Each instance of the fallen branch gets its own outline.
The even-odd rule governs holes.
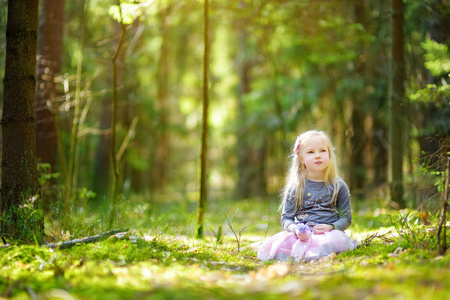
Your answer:
[[[394,241],[386,236],[389,234],[391,234],[390,230],[389,232],[388,232],[381,234],[378,232],[376,232],[365,237],[359,244],[359,246],[368,247],[376,237],[382,240],[383,242],[388,243],[393,243]]]
[[[112,230],[93,236],[76,239],[68,241],[51,244],[47,244],[42,246],[43,247],[63,249],[67,249],[72,247],[78,244],[95,242],[109,237],[112,235],[119,233],[128,231],[127,227],[126,229],[116,229]]]

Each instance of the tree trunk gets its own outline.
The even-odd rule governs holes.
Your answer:
[[[443,180],[444,188],[442,192],[442,208],[439,219],[437,223],[437,235],[436,233],[438,247],[438,251],[440,255],[444,255],[448,248],[447,243],[447,221],[448,209],[449,205],[448,200],[449,190],[450,162],[449,150],[450,150],[449,138],[448,135],[445,139],[445,143],[443,146],[444,153],[442,158],[443,162]]]
[[[110,182],[110,171],[111,161],[110,156],[111,148],[110,150],[111,143],[110,139],[111,137],[110,132],[106,131],[110,129],[111,123],[112,110],[111,107],[111,98],[104,98],[102,104],[102,112],[100,122],[100,128],[103,133],[98,136],[98,144],[95,158],[94,167],[94,173],[93,184],[94,190],[97,195],[97,205],[101,203],[110,193],[111,190],[108,190]]]
[[[350,146],[351,156],[349,169],[350,171],[350,185],[352,190],[352,194],[358,198],[362,197],[364,184],[366,177],[366,169],[364,163],[364,151],[366,142],[365,139],[365,128],[364,123],[366,114],[363,107],[364,91],[359,89],[352,92],[352,102],[351,125]],[[367,48],[365,42],[359,42],[357,45],[359,51],[354,73],[354,81],[362,80],[364,81],[366,69],[366,62]],[[355,22],[360,24],[366,30],[365,5],[365,0],[355,1],[354,14]],[[366,34],[365,32],[361,34]]]
[[[76,191],[77,176],[76,172],[77,168],[76,164],[77,160],[78,142],[78,136],[80,127],[81,107],[82,98],[81,93],[83,61],[86,35],[86,20],[89,4],[89,0],[83,0],[81,6],[83,9],[80,21],[80,51],[77,64],[76,86],[74,104],[74,113],[71,130],[71,138],[68,162],[68,169],[66,178],[64,178],[65,183],[64,198],[64,211],[68,212],[72,203],[72,195],[75,189]]]
[[[389,130],[390,134],[389,138],[390,146],[389,158],[390,172],[390,191],[391,201],[396,202],[399,208],[404,208],[406,205],[403,194],[403,150],[404,139],[403,136],[405,111],[404,110],[404,94],[405,90],[404,85],[405,76],[404,61],[404,38],[403,31],[404,9],[403,0],[392,0],[392,56],[391,69],[392,79],[390,80],[389,111]]]
[[[239,88],[237,97],[238,115],[237,115],[239,127],[238,132],[237,148],[238,162],[238,179],[236,193],[238,198],[247,198],[253,196],[262,196],[266,195],[266,179],[264,170],[266,149],[265,133],[260,130],[249,135],[248,116],[248,110],[244,102],[245,96],[251,92],[252,75],[252,70],[253,60],[248,57],[249,47],[249,36],[246,26],[249,22],[249,18],[245,16],[238,18],[236,25],[238,33],[238,53],[240,53],[237,62],[237,70],[239,78]],[[276,86],[274,82],[273,88],[274,90],[274,104],[278,117],[281,107],[277,98]],[[239,1],[239,7],[243,12],[247,9],[245,1]],[[280,131],[283,131],[284,125],[280,125]],[[284,141],[284,133],[282,135]]]
[[[35,93],[38,6],[38,0],[16,0],[8,2],[8,14],[6,34],[6,56],[4,86],[3,116],[1,122],[3,151],[1,176],[2,180],[0,207],[2,217],[1,232],[6,235],[25,240],[35,235],[39,240],[43,234],[43,215],[39,213],[30,214],[19,207],[25,202],[36,208],[40,200],[37,196],[39,187],[37,171],[36,150],[36,131],[34,97]]]
[[[123,22],[121,4],[121,0],[117,0],[116,2],[120,12],[120,19],[121,33],[116,50],[112,58],[112,72],[113,80],[112,84],[113,94],[112,113],[111,130],[111,151],[110,155],[112,164],[113,175],[112,194],[112,211],[110,215],[109,224],[110,228],[114,222],[120,223],[119,217],[121,201],[120,200],[121,196],[120,189],[120,161],[117,157],[116,128],[118,116],[118,89],[119,91],[118,83],[119,73],[117,64],[117,60],[121,52],[126,36],[126,28]]]
[[[388,130],[387,127],[381,118],[380,114],[374,114],[374,131],[371,136],[373,140],[372,142],[373,146],[374,168],[374,177],[373,182],[376,187],[386,182],[387,175],[388,157],[388,139],[387,134]]]
[[[58,140],[58,136],[55,124],[55,114],[59,111],[57,102],[57,87],[55,83],[55,78],[61,73],[61,62],[63,29],[64,4],[64,0],[58,1],[43,0],[41,3],[41,15],[39,25],[37,57],[35,110],[36,118],[36,140],[37,158],[40,163],[46,163],[50,164],[50,173],[56,172]],[[48,194],[42,194],[44,210],[56,196],[50,189]],[[57,181],[53,180],[49,185],[55,185]]]
[[[156,188],[162,188],[167,180],[168,161],[169,155],[168,156],[169,144],[169,131],[167,130],[168,124],[168,110],[167,106],[168,94],[168,61],[167,57],[168,47],[168,28],[169,24],[171,8],[169,4],[166,8],[162,8],[161,15],[161,30],[162,42],[160,52],[158,75],[158,80],[159,122],[158,139],[156,153],[155,169],[156,174],[154,174]]]
[[[386,48],[378,53],[374,58],[367,60],[367,71],[365,77],[367,80],[365,87],[372,87],[379,92],[369,94],[370,100],[370,114],[372,114],[372,127],[368,137],[368,144],[370,145],[367,162],[372,169],[371,187],[378,187],[387,183],[388,178],[389,144],[389,124],[388,120],[385,116],[389,115],[388,92],[388,83],[385,79],[385,74],[390,71],[381,66],[385,66],[385,62],[389,60],[390,54],[390,49]],[[369,43],[368,51],[370,51],[380,43],[387,43],[387,37],[382,34],[390,24],[379,23],[375,26],[371,25],[367,27],[371,35],[378,37],[378,43]],[[390,9],[390,1],[381,1],[377,2],[366,2],[370,10],[386,11]]]
[[[37,157],[44,163],[50,163],[54,172],[57,159],[57,139],[54,114],[51,107],[56,99],[56,87],[54,81],[55,77],[61,72],[61,63],[63,27],[64,1],[58,1],[42,0],[41,5],[41,16],[39,24],[38,47],[36,86],[36,139]]]
[[[116,78],[118,102],[117,103],[118,110],[116,122],[116,126],[125,130],[131,127],[132,119],[132,112],[130,112],[130,104],[127,97],[123,96],[129,92],[128,88],[128,84],[125,84],[125,63],[126,47],[125,38],[128,31],[126,25],[121,23],[116,23],[117,36],[123,35],[122,45],[116,59]],[[123,142],[122,137],[126,138],[126,134],[124,135],[121,134],[119,140],[116,136],[116,142],[117,150],[116,159],[119,166],[120,174],[117,184],[119,188],[118,193],[124,196],[125,190],[125,182],[129,180],[129,166],[126,160],[121,158],[125,155],[119,153]]]
[[[202,133],[202,137],[201,156],[200,160],[201,164],[200,185],[199,211],[198,218],[198,225],[197,238],[203,238],[203,232],[205,207],[207,202],[207,152],[208,130],[208,116],[209,94],[209,23],[209,9],[208,0],[205,0],[204,7],[204,50],[203,73],[203,110]]]
[[[362,107],[362,103],[359,99],[360,95],[354,95],[353,107],[352,111],[351,120],[351,134],[350,139],[351,159],[349,160],[350,164],[350,185],[352,189],[352,193],[358,198],[363,196],[363,189],[366,176],[364,161],[365,138],[364,125],[365,116]]]
[[[247,122],[247,112],[243,99],[245,95],[251,91],[250,84],[251,79],[250,78],[251,69],[250,64],[246,56],[247,48],[247,33],[245,27],[245,20],[239,20],[238,25],[238,33],[239,31],[238,44],[240,56],[237,63],[239,78],[239,88],[237,97],[238,115],[238,122],[239,124],[237,145],[238,165],[237,197],[242,198],[246,198],[251,194],[250,189],[250,185],[251,177],[249,173],[251,166],[249,166],[249,161],[252,154],[251,152],[249,143],[246,138],[247,134],[247,126],[243,125]]]

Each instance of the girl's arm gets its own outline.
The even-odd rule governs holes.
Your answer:
[[[296,212],[295,207],[295,193],[289,193],[283,201],[283,205],[281,219],[281,224],[284,230],[291,232],[295,232],[294,231],[296,225],[294,220]]]
[[[350,194],[347,186],[344,181],[340,180],[340,189],[337,198],[337,210],[339,218],[337,221],[331,224],[337,229],[343,231],[349,227],[352,221],[352,216],[350,200]]]

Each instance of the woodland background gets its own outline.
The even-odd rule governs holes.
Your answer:
[[[204,31],[204,1],[108,1],[104,0],[58,1],[41,0],[39,11],[35,102],[36,138],[36,154],[40,175],[40,204],[45,214],[57,215],[106,205],[113,212],[121,202],[135,198],[147,203],[169,199],[193,203],[201,196],[200,163],[205,96],[209,96],[206,169],[205,183],[209,202],[224,198],[236,200],[270,196],[275,202],[283,185],[292,144],[297,134],[315,128],[328,132],[335,143],[343,176],[352,191],[354,209],[362,208],[370,201],[375,201],[379,207],[400,208],[407,207],[436,212],[440,207],[439,179],[442,191],[445,166],[445,138],[450,133],[448,73],[450,68],[449,41],[450,9],[446,1],[400,1],[400,14],[393,12],[391,1],[263,1],[210,1],[207,27]],[[0,5],[1,29],[0,69],[5,69],[5,44],[8,2]],[[9,165],[8,175],[23,168]],[[3,140],[2,150],[16,146]],[[393,183],[401,186],[391,197]]]
[[[0,73],[4,75],[0,90],[1,112],[0,267],[0,298],[25,299],[278,299],[282,297],[310,299],[448,299],[450,283],[450,238],[448,216],[450,105],[450,6],[447,0],[271,0],[64,0],[0,0]],[[353,223],[346,233],[359,244],[356,249],[310,262],[263,262],[256,259],[256,243],[281,230],[277,208],[296,135],[308,129],[322,129],[331,136],[336,147],[341,174],[352,190]]]

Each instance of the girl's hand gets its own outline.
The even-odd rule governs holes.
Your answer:
[[[314,234],[324,234],[326,232],[330,231],[334,229],[332,225],[326,224],[321,224],[314,226],[313,229]]]
[[[297,233],[297,236],[301,242],[305,242],[308,241],[309,237],[310,237],[308,233]]]
[[[301,242],[307,242],[310,236],[310,230],[309,226],[305,224],[300,223],[298,224],[297,224],[294,230],[294,232]]]

